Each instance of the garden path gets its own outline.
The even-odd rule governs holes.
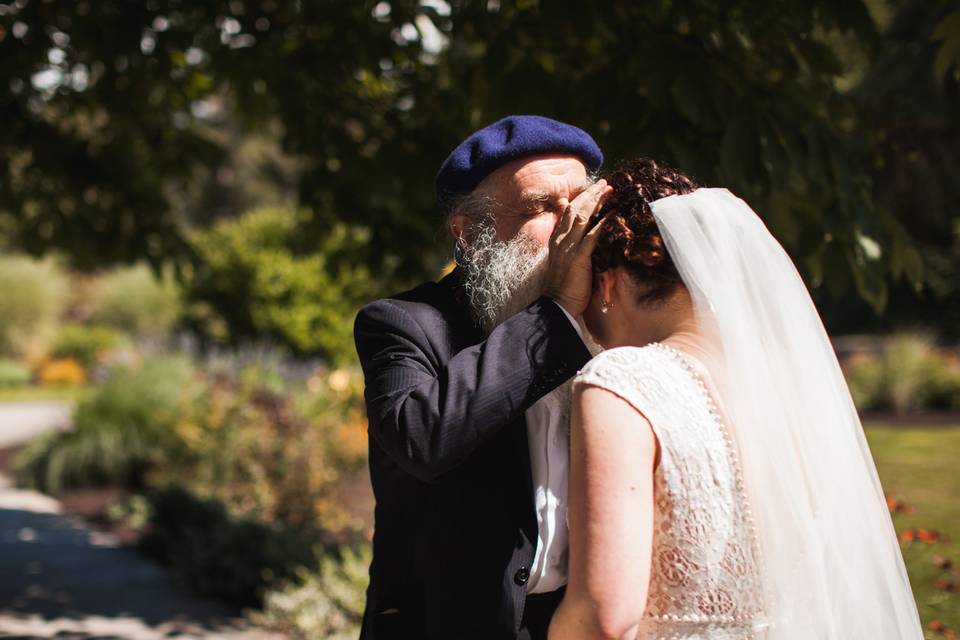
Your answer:
[[[28,640],[56,637],[60,640],[151,640],[165,638],[263,640],[281,637],[249,626],[234,607],[180,593],[162,567],[121,546],[113,536],[92,529],[78,519],[63,512],[61,504],[49,496],[13,487],[9,477],[0,472],[0,638]],[[42,432],[68,426],[70,409],[55,402],[0,403],[0,449],[9,449]]]
[[[51,400],[42,400],[38,401],[26,401],[0,402],[0,450],[24,443],[35,436],[51,430],[68,428],[70,423],[71,407],[70,402]]]

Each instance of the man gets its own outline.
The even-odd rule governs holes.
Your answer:
[[[441,167],[436,180],[438,201],[457,244],[459,267],[442,280],[366,305],[355,320],[355,340],[366,381],[371,479],[376,499],[374,549],[361,639],[507,640],[543,638],[565,583],[565,490],[566,442],[565,407],[545,397],[586,363],[590,356],[574,320],[587,306],[591,285],[590,255],[596,236],[585,227],[609,189],[603,180],[591,185],[587,173],[598,170],[603,156],[591,137],[576,127],[538,116],[511,116],[477,131],[454,150]]]

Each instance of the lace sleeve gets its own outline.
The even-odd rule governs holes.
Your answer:
[[[663,384],[655,365],[651,360],[652,355],[647,348],[627,347],[620,347],[601,352],[579,371],[573,380],[574,388],[580,385],[596,386],[611,392],[623,399],[649,418],[648,412],[651,397],[657,398]]]

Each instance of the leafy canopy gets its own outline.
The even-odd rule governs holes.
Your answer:
[[[895,218],[871,202],[873,136],[844,88],[853,63],[877,49],[879,35],[865,3],[861,0],[784,2],[680,0],[649,2],[538,2],[534,0],[349,2],[166,0],[140,2],[18,0],[0,6],[0,201],[18,244],[35,252],[60,246],[82,266],[146,257],[153,262],[199,260],[184,236],[189,223],[173,204],[197,172],[221,162],[232,141],[213,134],[214,121],[227,112],[245,132],[263,131],[279,123],[282,149],[299,161],[297,194],[310,215],[301,228],[303,239],[320,238],[339,221],[368,228],[368,240],[351,258],[377,272],[386,264],[396,276],[383,287],[435,274],[447,250],[433,202],[432,175],[448,151],[471,130],[508,113],[539,113],[573,122],[593,133],[612,161],[645,154],[674,164],[705,183],[727,185],[751,202],[798,261],[809,281],[840,293],[853,286],[876,310],[884,306],[888,281],[902,277],[919,283],[921,262]],[[955,48],[951,34],[937,32],[950,56]]]

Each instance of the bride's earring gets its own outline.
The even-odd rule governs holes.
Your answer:
[[[609,310],[610,306],[605,299],[602,299],[601,304],[601,313],[603,314],[607,314]]]

